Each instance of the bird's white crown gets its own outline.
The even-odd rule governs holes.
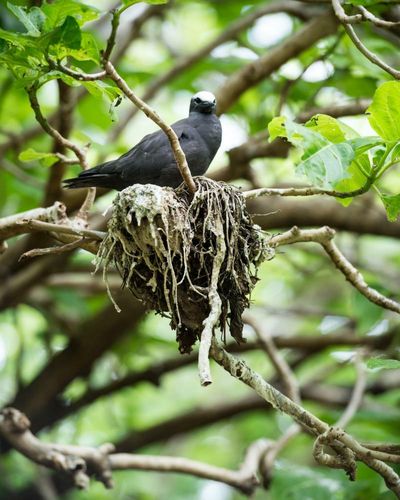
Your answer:
[[[201,101],[206,102],[214,103],[216,99],[214,95],[211,92],[207,91],[200,91],[193,96],[194,99],[197,98],[201,99]]]

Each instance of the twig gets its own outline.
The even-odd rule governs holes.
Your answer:
[[[330,466],[344,468],[350,475],[354,474],[355,461],[353,457],[369,466],[384,478],[387,486],[400,498],[400,478],[393,470],[377,457],[380,457],[379,452],[374,452],[364,447],[348,434],[340,429],[332,429],[324,422],[285,396],[262,378],[259,374],[255,372],[242,360],[235,357],[227,352],[213,339],[212,347],[210,353],[213,359],[234,377],[250,387],[276,409],[290,416],[300,425],[308,429],[313,434],[317,436],[315,448],[320,451],[322,445],[328,443],[335,449],[341,449],[342,454],[335,456],[328,455],[332,458],[332,463],[326,463]]]
[[[363,18],[371,22],[375,25],[379,27],[387,28],[391,28],[400,26],[400,22],[398,20],[397,22],[389,21],[384,20],[377,17],[366,9],[364,6],[360,5],[356,7],[360,11]]]
[[[289,365],[284,358],[278,351],[272,337],[259,321],[258,321],[252,316],[245,314],[243,318],[244,322],[250,325],[255,332],[260,342],[261,346],[267,354],[276,370],[279,378],[282,382],[285,388],[285,392],[290,399],[299,404],[300,404],[301,400],[299,386],[296,378]]]
[[[222,482],[234,487],[248,495],[252,494],[259,483],[256,475],[260,461],[270,442],[263,440],[256,441],[248,449],[243,464],[237,471],[217,467],[189,459],[166,456],[139,455],[124,453],[113,453],[114,446],[108,443],[96,448],[84,446],[63,445],[51,443],[44,443],[38,440],[30,431],[30,422],[24,414],[13,408],[5,408],[0,415],[0,434],[19,452],[34,462],[52,469],[64,472],[71,476],[75,485],[83,490],[89,486],[89,478],[92,474],[108,488],[113,488],[111,470],[150,470],[162,472],[178,472]]]
[[[100,241],[104,238],[106,233],[99,231],[91,230],[72,226],[68,226],[34,220],[28,220],[20,223],[20,225],[24,225],[28,228],[38,230],[64,234],[70,234],[76,236],[85,237],[94,240]]]
[[[362,359],[361,351],[357,351],[354,360],[354,364],[356,369],[357,377],[355,385],[348,405],[338,421],[336,422],[335,426],[338,427],[345,428],[352,419],[359,408],[362,402],[363,396],[366,388],[366,384],[367,380],[366,373]]]
[[[27,91],[31,106],[35,114],[36,119],[42,127],[44,131],[48,133],[52,137],[62,146],[73,151],[78,159],[83,170],[87,170],[89,167],[86,157],[86,151],[76,145],[76,144],[62,136],[55,128],[51,126],[42,113],[40,107],[37,97],[36,89],[34,87],[30,87]],[[81,207],[78,212],[77,218],[87,221],[88,213],[94,201],[96,193],[96,188],[89,188],[85,199]]]
[[[44,248],[33,249],[22,254],[19,259],[20,261],[29,258],[51,254],[59,254],[73,250],[80,247],[84,244],[84,238],[78,238],[76,240],[66,244],[59,246]]]
[[[105,63],[105,70],[110,77],[122,91],[131,101],[137,107],[148,117],[158,125],[166,134],[171,145],[177,165],[179,169],[183,179],[192,193],[196,192],[196,186],[194,182],[183,151],[181,147],[177,136],[173,129],[164,122],[155,111],[150,108],[147,104],[134,94],[127,84],[117,72],[111,62],[107,61]]]
[[[332,6],[336,16],[343,23],[358,23],[362,22],[363,18],[362,14],[358,14],[350,16],[347,15],[341,4],[341,0],[332,0]]]
[[[364,56],[368,59],[374,64],[378,66],[398,80],[400,79],[400,71],[393,68],[382,60],[374,53],[369,50],[358,37],[353,27],[349,24],[344,23],[343,25],[346,32],[355,45]]]
[[[272,236],[268,243],[272,246],[278,246],[302,242],[315,242],[320,244],[336,267],[342,272],[347,280],[363,295],[370,301],[384,308],[395,312],[400,313],[400,304],[397,302],[383,295],[376,290],[368,286],[362,275],[346,258],[332,241],[336,231],[327,226],[317,229],[301,230],[295,226],[291,230],[281,234]]]
[[[314,187],[309,187],[297,188],[293,187],[289,188],[261,188],[243,192],[243,196],[247,199],[252,199],[267,195],[268,196],[280,196],[284,197],[291,196],[302,196],[325,195],[342,199],[358,196],[367,192],[372,183],[367,181],[364,186],[356,190],[347,192],[343,192]]]

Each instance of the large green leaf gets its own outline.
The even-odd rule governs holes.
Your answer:
[[[373,129],[384,139],[389,142],[400,140],[400,121],[399,117],[400,103],[400,82],[394,81],[390,81],[382,84],[376,91],[372,102],[367,111],[369,113],[368,118]]]
[[[310,119],[305,125],[307,127],[316,132],[317,132],[330,141],[334,143],[339,143],[345,141],[346,137],[339,121],[332,117],[328,115],[322,114],[317,114]]]
[[[54,31],[50,39],[50,43],[59,45],[63,48],[64,47],[71,49],[79,49],[81,46],[82,36],[79,24],[78,23],[75,18],[69,15],[65,19],[62,25]]]
[[[91,33],[84,32],[80,32],[81,39],[80,48],[72,48],[65,45],[60,44],[56,44],[49,47],[49,53],[54,57],[61,60],[65,57],[71,57],[77,61],[92,61],[99,64],[99,50],[95,39]]]
[[[336,187],[337,183],[341,181],[349,176],[348,168],[354,158],[354,152],[350,145],[346,143],[335,144],[331,143],[306,157],[297,167],[297,172],[306,176],[313,184],[324,187],[330,188]]]
[[[73,0],[56,0],[50,3],[44,3],[41,8],[46,16],[46,21],[44,27],[46,31],[50,31],[62,25],[68,16],[73,17],[80,26],[84,25],[87,22],[92,21],[98,18],[101,12],[94,7],[77,2]]]
[[[277,137],[285,137],[296,146],[303,150],[302,162],[297,167],[297,172],[306,176],[312,184],[327,188],[331,188],[335,187],[337,183],[349,176],[348,169],[355,156],[353,148],[346,142],[334,143],[319,133],[314,131],[311,127],[306,127],[281,117],[277,117],[271,121],[269,125],[270,139],[272,140]],[[338,138],[338,134],[330,133]]]

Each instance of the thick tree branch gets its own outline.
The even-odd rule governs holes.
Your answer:
[[[261,81],[266,78],[288,60],[298,55],[303,51],[314,44],[320,39],[333,34],[337,30],[338,22],[334,15],[330,11],[326,11],[325,13],[313,19],[302,28],[278,46],[268,51],[269,52],[257,60],[245,66],[237,72],[230,76],[217,92],[218,112],[222,114],[227,111],[240,96],[244,92]]]
[[[222,482],[234,487],[247,495],[251,494],[259,484],[257,473],[261,458],[269,444],[266,440],[255,441],[248,449],[243,463],[239,470],[235,471],[184,458],[161,456],[138,455],[123,453],[112,453],[115,447],[111,444],[105,444],[97,448],[73,445],[63,445],[52,443],[45,443],[36,438],[30,431],[30,422],[24,414],[13,408],[5,408],[0,415],[0,434],[19,452],[34,462],[52,469],[66,473],[72,477],[73,482],[78,488],[85,489],[89,484],[90,476],[94,476],[108,488],[113,488],[112,470],[145,470],[165,472],[177,472]]]
[[[295,16],[303,20],[307,20],[313,15],[313,11],[306,9],[300,4],[291,0],[285,0],[263,5],[231,23],[226,30],[197,51],[186,56],[182,56],[169,70],[151,80],[149,84],[143,93],[142,100],[146,102],[156,96],[159,91],[168,83],[202,60],[216,48],[227,42],[236,38],[239,34],[247,29],[259,18],[265,15],[282,12]],[[116,140],[132,118],[137,114],[138,109],[132,108],[120,120],[112,130],[109,135],[109,140],[112,141]]]

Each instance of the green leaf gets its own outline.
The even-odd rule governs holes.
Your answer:
[[[82,34],[78,23],[75,18],[71,16],[67,16],[61,26],[55,30],[50,39],[50,44],[60,45],[61,52],[65,47],[71,49],[80,49],[81,45],[82,38]]]
[[[82,83],[90,94],[98,98],[104,98],[111,102],[115,101],[122,94],[119,88],[105,83],[101,81],[83,81]]]
[[[313,184],[324,187],[336,187],[337,183],[348,177],[349,175],[348,169],[354,157],[354,152],[350,145],[346,143],[335,144],[331,143],[318,150],[309,156],[297,166],[297,172],[306,176]]]
[[[26,45],[27,39],[20,34],[7,31],[0,28],[0,39],[4,40],[8,42],[16,47],[23,49]]]
[[[45,16],[43,12],[38,7],[34,7],[28,11],[25,7],[16,6],[8,2],[7,5],[8,9],[15,15],[24,26],[27,30],[27,33],[32,36],[40,36],[45,20]]]
[[[317,132],[330,141],[334,143],[339,143],[345,141],[346,138],[339,121],[332,117],[324,114],[317,114],[310,119],[305,125],[305,126],[309,128],[315,132]]]
[[[388,220],[392,222],[396,222],[400,214],[400,194],[392,195],[380,193],[380,197],[385,207]]]
[[[369,359],[368,359],[366,364],[368,369],[374,370],[387,369],[400,369],[400,361],[398,360],[393,359],[375,358],[371,358]]]
[[[366,183],[367,179],[363,172],[362,172],[359,166],[360,163],[366,173],[370,173],[371,169],[370,161],[368,155],[364,154],[364,155],[358,157],[357,160],[352,162],[348,169],[349,177],[340,181],[336,186],[336,190],[343,192],[350,192],[356,190],[360,188]],[[337,201],[344,206],[350,205],[354,198],[350,197],[348,198],[337,198]]]
[[[372,103],[369,107],[367,111],[369,114],[368,119],[373,129],[384,139],[389,142],[400,140],[400,122],[399,118],[400,100],[400,82],[394,81],[390,81],[382,84],[375,92]]]
[[[50,31],[62,25],[69,15],[75,19],[79,26],[83,26],[87,22],[92,21],[98,18],[101,12],[94,7],[77,2],[73,0],[56,0],[51,3],[44,3],[41,8],[46,16],[45,29],[46,31]]]
[[[385,144],[381,137],[375,136],[368,136],[366,137],[359,137],[347,140],[348,144],[352,147],[356,155],[361,155],[367,151],[375,147],[380,146]]]
[[[49,166],[53,164],[59,160],[57,156],[56,155],[51,153],[39,152],[33,149],[33,148],[29,148],[20,153],[18,157],[21,161],[25,162],[29,162],[39,160],[47,160],[46,164]],[[50,164],[47,162],[50,160],[52,160]]]
[[[271,141],[278,136],[287,138],[292,143],[303,150],[302,162],[296,168],[297,172],[306,176],[312,184],[327,188],[331,188],[335,187],[337,183],[349,176],[348,172],[348,168],[354,158],[354,150],[347,142],[343,142],[336,144],[330,141],[319,133],[314,131],[309,127],[303,126],[282,117],[277,117],[271,121],[268,127]]]
[[[54,45],[49,48],[49,53],[56,58],[61,60],[65,57],[71,57],[77,61],[92,61],[99,64],[99,51],[95,40],[92,34],[85,32],[81,32],[81,44],[79,49],[69,48],[64,45]]]
[[[163,4],[167,3],[168,0],[145,0],[145,3],[154,5]],[[123,0],[123,5],[128,7],[137,3],[141,2],[143,0]]]

